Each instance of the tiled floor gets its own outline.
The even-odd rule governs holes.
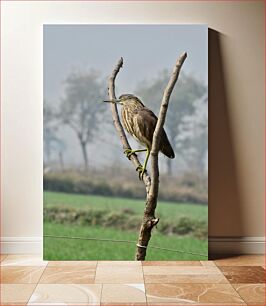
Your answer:
[[[242,256],[232,257],[211,261],[140,262],[77,261],[59,262],[44,262],[39,256],[21,255],[1,255],[1,305],[85,305],[127,306],[131,305],[144,306],[206,305],[235,306],[242,305],[265,306],[265,261],[264,256]]]

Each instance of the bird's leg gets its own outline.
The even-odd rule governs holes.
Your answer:
[[[133,154],[139,152],[144,152],[148,150],[146,149],[137,149],[139,150],[126,149],[124,152],[128,158]]]
[[[142,167],[141,165],[136,168],[138,169],[136,169],[139,173],[139,179],[142,180],[143,180],[143,176],[146,171],[147,171],[146,169],[147,163],[150,155],[150,151],[147,147],[146,152],[147,150],[146,157],[144,163],[144,164]]]

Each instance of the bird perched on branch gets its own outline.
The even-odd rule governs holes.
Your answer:
[[[140,180],[142,179],[146,169],[152,145],[153,135],[156,125],[158,119],[154,113],[143,104],[139,98],[131,94],[123,94],[116,100],[107,100],[103,102],[118,103],[122,105],[121,116],[122,114],[122,122],[124,127],[127,131],[130,134],[142,145],[146,147],[146,149],[133,150],[129,149],[125,150],[124,152],[128,158],[133,154],[139,152],[146,152],[146,156],[144,164],[136,169],[139,173]],[[162,131],[159,150],[167,157],[173,159],[175,156],[174,152],[166,134],[164,128]]]

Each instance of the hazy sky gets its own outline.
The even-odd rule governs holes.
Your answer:
[[[48,103],[57,104],[64,93],[63,82],[71,71],[79,69],[84,71],[94,69],[100,72],[103,77],[109,76],[120,57],[124,57],[124,66],[117,78],[116,85],[116,92],[117,96],[123,93],[133,93],[138,83],[146,79],[156,78],[163,69],[173,69],[176,59],[182,52],[186,51],[188,56],[182,68],[183,72],[191,73],[207,84],[207,78],[208,66],[207,25],[44,25],[44,97]],[[97,165],[106,163],[108,153],[107,149],[111,146],[115,156],[127,163],[127,161],[121,153],[121,146],[114,129],[111,134],[106,138],[105,142],[96,139],[89,147],[89,155],[97,157]],[[70,162],[82,160],[81,151],[75,135],[72,130],[65,126],[60,133],[66,145],[65,160]],[[108,85],[106,83],[106,94]]]
[[[118,59],[122,56],[124,59],[124,67],[118,77],[117,81],[118,95],[122,93],[134,93],[135,86],[144,79],[149,79],[155,77],[165,68],[172,69],[177,57],[184,51],[188,52],[188,57],[183,67],[183,71],[192,73],[202,80],[207,84],[207,59],[208,55],[207,42],[207,25],[44,25],[44,97],[51,102],[56,102],[62,94],[63,90],[62,82],[73,69],[89,69],[93,68],[102,73],[103,76],[108,76],[113,69]]]

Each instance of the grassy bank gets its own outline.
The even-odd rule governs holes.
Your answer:
[[[44,241],[44,259],[49,260],[130,260],[134,260],[135,248],[136,248],[135,244],[94,241],[72,240],[65,239],[45,238]],[[60,224],[46,223],[44,225],[44,232],[46,235],[50,234],[55,235],[89,237],[114,239],[115,240],[124,240],[137,241],[138,233],[121,231],[109,228],[105,229],[98,227],[84,227],[72,225],[70,226]],[[208,255],[207,254],[207,241],[202,241],[188,237],[183,238],[167,237],[159,233],[155,230],[151,240],[151,245],[183,251],[192,251]],[[205,260],[206,257],[187,254],[170,252],[156,249],[149,249],[148,251],[147,260]]]
[[[73,194],[100,195],[100,196],[136,199],[143,199],[145,196],[145,189],[140,181],[136,179],[135,175],[129,174],[127,170],[121,171],[113,168],[111,172],[107,170],[102,173],[98,171],[94,172],[89,175],[76,171],[52,172],[45,173],[43,181],[45,191],[62,192]],[[160,190],[159,198],[165,201],[191,203],[198,204],[207,204],[208,200],[207,191],[207,180],[195,174],[188,174],[181,177],[169,177],[164,175],[160,176],[160,181],[163,187]]]
[[[117,240],[126,240],[135,241],[132,244],[124,243],[78,240],[47,238],[44,239],[44,257],[48,260],[133,260],[135,252],[135,242],[138,236],[138,226],[131,230],[127,228],[120,228],[129,222],[131,217],[137,222],[141,221],[145,204],[143,200],[135,200],[113,197],[107,197],[91,195],[83,195],[53,192],[44,192],[44,207],[45,213],[54,211],[56,217],[48,214],[44,223],[44,234],[58,236],[74,236],[98,238],[105,238]],[[183,217],[196,222],[203,222],[207,231],[207,225],[208,207],[204,205],[178,203],[159,201],[156,215],[160,217],[160,221],[157,228],[153,229],[153,235],[151,241],[151,245],[177,250],[207,254],[207,239],[196,239],[191,233],[187,235],[183,235],[177,232],[169,233],[162,232],[162,226],[171,223],[178,227],[178,220]],[[207,259],[203,256],[197,256],[189,254],[177,253],[154,249],[149,249],[147,257],[147,260],[202,260]],[[104,218],[105,223],[97,222],[93,223],[90,218],[93,214]],[[118,220],[117,215],[127,220],[123,224]],[[114,214],[114,223],[111,222],[112,218],[107,219],[108,214]]]
[[[108,197],[92,195],[81,195],[46,191],[44,194],[44,206],[47,207],[57,205],[55,206],[74,208],[89,209],[93,208],[100,209],[109,209],[113,211],[123,209],[131,209],[136,213],[142,215],[143,213],[145,203],[144,200],[139,200],[122,198],[114,197]],[[190,217],[207,222],[208,216],[208,207],[205,205],[200,205],[189,203],[178,203],[163,201],[159,201],[156,211],[157,216],[163,219],[163,218],[170,219],[168,218],[176,219],[177,217],[184,216]]]

